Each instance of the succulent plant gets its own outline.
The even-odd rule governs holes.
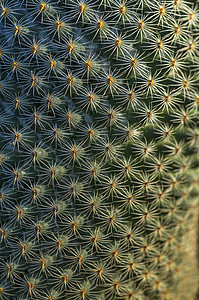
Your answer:
[[[195,299],[198,287],[197,236],[198,231],[199,179],[199,20],[198,1],[190,0],[94,0],[0,0],[0,17],[0,246],[0,299],[77,300],[106,300],[111,299],[132,300]]]

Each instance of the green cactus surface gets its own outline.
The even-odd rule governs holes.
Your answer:
[[[198,261],[199,153],[199,1],[186,0],[0,0],[0,300],[154,300],[195,300],[198,288]]]

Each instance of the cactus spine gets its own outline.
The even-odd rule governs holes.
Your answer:
[[[188,0],[149,1],[145,0],[0,0],[0,209],[0,299],[75,300],[106,300],[110,299],[133,300],[195,299],[198,287],[197,248],[199,157],[199,88],[199,18],[198,1]]]

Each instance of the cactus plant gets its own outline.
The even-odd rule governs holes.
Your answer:
[[[190,0],[137,0],[0,0],[0,6],[0,200],[0,299],[77,300],[106,300],[111,299],[132,300],[195,299],[198,286],[197,247],[199,156],[199,88],[199,37],[199,18],[198,1]]]

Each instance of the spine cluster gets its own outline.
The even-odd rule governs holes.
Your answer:
[[[194,299],[197,289],[197,234],[199,179],[199,19],[198,1],[170,0],[166,1],[158,0],[58,0],[0,0],[0,299],[71,300],[155,300]]]

